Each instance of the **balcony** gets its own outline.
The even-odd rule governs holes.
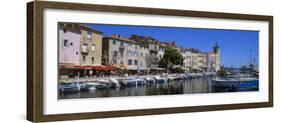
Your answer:
[[[121,45],[119,48],[120,51],[124,51],[125,47],[124,45]]]
[[[150,49],[148,50],[152,53],[157,53],[158,51],[158,49],[156,49],[152,48],[154,49]]]
[[[89,52],[89,48],[88,50],[87,46],[82,46],[81,48],[81,52],[84,53],[88,53]]]

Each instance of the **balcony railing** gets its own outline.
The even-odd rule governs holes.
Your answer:
[[[81,51],[83,53],[88,53],[89,51],[90,50],[86,47],[82,46]]]
[[[123,46],[122,44],[119,48],[120,51],[123,51],[125,48],[124,44]]]

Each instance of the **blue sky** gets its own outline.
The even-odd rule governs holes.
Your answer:
[[[256,63],[258,66],[258,48],[259,48],[258,44],[259,38],[258,40],[259,32],[257,31],[231,30],[202,29],[186,28],[164,27],[158,27],[138,26],[116,25],[91,24],[90,24],[86,24],[92,28],[101,31],[107,36],[114,34],[119,34],[123,37],[128,37],[133,34],[136,34],[146,36],[151,36],[156,39],[162,41],[176,41],[178,46],[182,46],[188,48],[197,48],[203,51],[208,51],[206,52],[212,51],[212,48],[216,41],[220,47],[221,51],[221,59],[222,65],[229,67],[233,66],[234,67],[238,67],[244,64],[248,64],[250,61],[250,50],[252,50],[252,58],[256,59]]]

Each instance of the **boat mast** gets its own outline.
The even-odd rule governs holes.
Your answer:
[[[252,65],[252,50],[250,50],[250,60],[249,65]]]

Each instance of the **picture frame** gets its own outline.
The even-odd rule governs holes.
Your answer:
[[[209,111],[224,110],[241,109],[252,108],[273,107],[273,16],[226,13],[210,12],[196,11],[180,10],[148,8],[135,7],[119,6],[101,5],[78,3],[52,2],[42,1],[35,1],[27,3],[27,120],[34,122],[47,122],[51,121],[74,120],[86,119],[105,118],[114,117],[137,116],[145,115],[168,114],[175,113],[198,112]],[[167,16],[183,18],[190,17],[209,19],[226,19],[235,21],[238,20],[253,21],[264,22],[268,24],[266,32],[268,36],[267,41],[268,45],[267,64],[268,71],[267,76],[268,76],[267,87],[266,97],[267,101],[262,101],[242,103],[224,104],[201,105],[191,106],[166,107],[158,108],[153,108],[118,110],[109,111],[87,112],[89,111],[81,112],[62,113],[54,114],[48,114],[44,113],[46,109],[44,100],[46,95],[45,92],[47,91],[45,81],[46,77],[44,73],[45,69],[44,65],[49,63],[43,60],[47,57],[44,55],[46,42],[44,42],[46,33],[44,29],[46,23],[45,10],[51,10],[77,11],[96,12],[126,14],[137,14],[151,16]]]

